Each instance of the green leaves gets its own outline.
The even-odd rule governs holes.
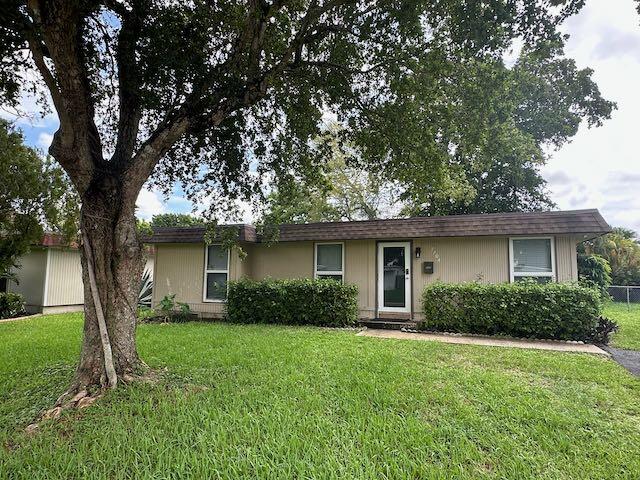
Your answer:
[[[333,280],[314,280],[310,279],[276,280],[269,279],[260,281],[244,280],[229,283],[229,287],[226,308],[226,316],[229,321],[241,323],[275,323],[295,325],[309,325],[339,327],[352,326],[356,324],[358,316],[357,295],[357,286],[338,282]]]
[[[0,275],[5,274],[18,263],[19,257],[28,251],[29,246],[40,241],[44,229],[60,233],[69,241],[77,234],[78,228],[79,206],[78,198],[64,171],[50,159],[42,159],[37,151],[24,145],[24,140],[21,133],[5,120],[0,120],[0,171],[3,172],[0,184]]]
[[[0,292],[0,319],[11,318],[25,314],[25,303],[22,295],[15,293],[10,293]]]
[[[438,283],[426,286],[422,297],[424,320],[419,324],[419,328],[427,330],[546,339],[591,341],[596,333],[602,308],[601,296],[597,290],[571,284],[523,282],[508,284],[482,284],[478,283],[450,284]]]

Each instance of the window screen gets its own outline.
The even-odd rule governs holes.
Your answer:
[[[513,259],[514,273],[552,273],[551,246],[551,239],[513,239]]]
[[[205,287],[205,299],[213,301],[221,301],[226,299],[228,276],[228,250],[219,245],[211,245],[207,247],[206,254]]]
[[[343,280],[343,244],[316,244],[316,269],[315,274],[316,278],[327,278],[339,281]]]

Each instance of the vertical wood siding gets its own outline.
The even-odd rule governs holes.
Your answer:
[[[23,295],[28,311],[32,313],[40,310],[44,302],[44,286],[46,270],[47,254],[45,249],[32,249],[30,253],[20,258],[21,268],[13,270],[19,282],[8,282],[8,291]]]
[[[49,248],[49,255],[50,256],[49,263],[47,293],[47,298],[44,306],[80,305],[84,303],[84,296],[80,254],[79,250],[75,249],[67,249]]]
[[[345,260],[345,282],[357,285],[359,290],[358,297],[359,313],[361,318],[371,318],[375,317],[376,299],[376,244],[375,240],[354,240],[345,242],[345,252],[344,256]]]
[[[199,313],[206,317],[218,317],[224,314],[224,302],[203,302],[205,244],[158,244],[156,248],[156,256],[154,272],[154,284],[152,305],[156,306],[165,295],[175,294],[176,301],[187,303],[194,312]],[[239,257],[237,249],[232,249],[230,254],[229,271],[229,280],[235,280],[241,277],[244,268],[243,262]]]
[[[509,282],[508,237],[473,237],[471,238],[450,238],[414,239],[412,256],[413,260],[413,309],[415,313],[421,311],[421,294],[425,285],[435,282],[457,283],[477,281],[485,283],[500,283]],[[429,274],[422,273],[422,262],[434,262],[434,274]],[[415,247],[421,247],[421,259],[415,259]]]
[[[411,253],[413,273],[412,296],[413,311],[419,315],[421,309],[420,298],[425,285],[437,281],[453,283],[476,281],[487,283],[509,282],[509,237],[470,237],[465,238],[425,238],[413,240]],[[220,316],[224,310],[224,304],[202,302],[204,263],[204,244],[161,244],[156,247],[155,283],[153,296],[154,306],[166,294],[175,293],[178,301],[188,303],[193,311],[212,316]],[[246,253],[246,258],[241,259],[236,250],[232,250],[230,265],[230,281],[245,277],[258,280],[266,278],[313,278],[314,242],[282,242],[270,246],[259,244],[247,244],[242,247]],[[376,240],[351,240],[344,242],[344,273],[346,282],[356,284],[359,289],[358,300],[361,317],[372,317],[376,315],[377,280],[376,275]],[[571,281],[577,279],[575,238],[568,236],[556,238],[556,257],[558,281]],[[434,261],[434,274],[422,274],[422,262]],[[415,259],[415,247],[421,247],[421,259]]]
[[[577,242],[575,238],[570,236],[557,236],[555,241],[556,251],[556,257],[557,279],[558,282],[566,282],[577,281],[577,249],[576,251]]]
[[[277,279],[308,278],[313,278],[314,258],[314,242],[306,241],[301,242],[287,242],[275,243],[271,245],[261,244],[252,245],[248,258],[250,265],[252,278],[258,280],[263,279],[268,277]]]

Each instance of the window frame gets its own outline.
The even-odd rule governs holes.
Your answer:
[[[223,303],[227,302],[226,297],[223,299],[208,299],[206,295],[207,295],[207,278],[208,274],[216,273],[220,274],[224,273],[227,277],[226,288],[228,294],[229,283],[230,275],[230,249],[228,248],[226,249],[227,253],[227,266],[226,270],[212,269],[208,269],[208,257],[209,247],[216,246],[224,246],[220,243],[213,243],[211,244],[205,244],[204,266],[203,285],[203,291],[202,295],[203,303]]]
[[[552,282],[556,282],[557,275],[556,268],[555,245],[555,236],[527,236],[525,237],[509,237],[509,259],[510,283],[514,283],[516,278],[523,277],[545,277],[550,278]],[[514,240],[550,240],[551,266],[551,272],[515,272],[514,252],[514,248],[513,244]]]
[[[323,276],[340,275],[341,277],[341,283],[345,282],[345,242],[328,241],[326,242],[314,242],[314,279],[325,277]],[[318,271],[317,257],[318,253],[318,245],[341,245],[341,263],[342,271]]]

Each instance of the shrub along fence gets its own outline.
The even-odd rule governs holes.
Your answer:
[[[594,289],[572,284],[519,282],[511,284],[481,284],[477,283],[455,284],[433,284],[426,287],[422,297],[424,320],[418,324],[418,328],[424,330],[548,339],[594,341],[606,341],[598,337],[599,326],[607,320],[601,318],[602,302],[600,294]]]
[[[313,280],[308,279],[252,281],[247,279],[229,283],[226,310],[226,316],[229,321],[241,323],[270,323],[327,326],[335,327],[352,326],[357,323],[358,310],[357,305],[357,286],[326,279]]]
[[[6,292],[8,293],[0,293],[0,319],[17,317],[25,314],[25,304],[24,299],[21,294]]]

